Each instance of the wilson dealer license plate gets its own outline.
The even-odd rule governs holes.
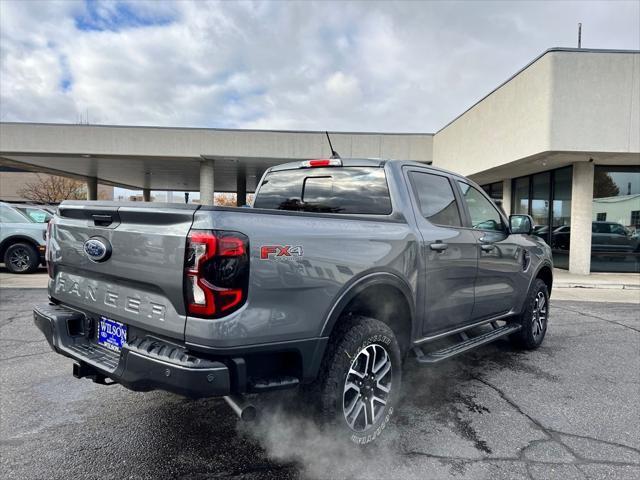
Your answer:
[[[119,322],[107,318],[103,316],[100,317],[98,332],[98,344],[103,346],[113,351],[120,352],[127,338],[127,326]]]

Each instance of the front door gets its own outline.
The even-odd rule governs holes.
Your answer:
[[[484,193],[465,182],[458,181],[460,192],[467,209],[469,224],[477,240],[478,260],[478,271],[475,286],[475,302],[472,315],[473,320],[479,320],[507,313],[517,304],[519,299],[515,298],[519,293],[518,285],[523,267],[523,249],[516,241],[515,236],[510,236],[505,220],[494,205]]]
[[[472,230],[463,227],[461,212],[454,193],[454,186],[449,177],[428,169],[411,169],[406,172],[413,191],[412,200],[418,229],[422,237],[421,253],[424,276],[424,299],[423,334],[428,335],[454,328],[470,321],[474,302],[474,284],[477,270],[478,252],[476,239]]]

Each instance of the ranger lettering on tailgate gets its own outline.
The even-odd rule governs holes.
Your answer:
[[[92,303],[98,305],[102,304],[117,309],[122,309],[127,312],[139,315],[143,314],[148,318],[163,321],[165,320],[166,307],[164,305],[137,297],[125,295],[98,285],[93,285],[85,279],[67,274],[61,273],[56,278],[54,293],[59,294],[73,295],[83,300],[87,303]]]

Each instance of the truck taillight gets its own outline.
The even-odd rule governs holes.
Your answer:
[[[249,274],[249,251],[248,238],[240,232],[200,230],[192,230],[188,235],[185,262],[185,294],[188,313],[195,316],[207,318],[216,318],[227,315],[241,307],[245,303],[247,297]]]

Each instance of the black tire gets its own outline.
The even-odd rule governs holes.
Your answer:
[[[357,444],[367,444],[377,439],[388,423],[400,396],[402,372],[401,351],[394,333],[387,325],[375,319],[361,316],[352,316],[341,320],[328,345],[318,378],[307,392],[307,399],[315,405],[321,424],[337,427],[338,432]],[[350,413],[351,425],[347,419],[347,409]],[[358,375],[362,373],[371,373],[363,378]],[[389,364],[389,372],[384,372]],[[383,388],[388,388],[389,392],[384,392]],[[368,362],[373,356],[377,359]]]
[[[523,311],[516,321],[523,327],[519,331],[510,336],[510,339],[516,347],[530,350],[538,348],[542,343],[546,334],[549,318],[549,295],[547,286],[542,280],[538,278],[533,283],[526,298]]]
[[[33,273],[38,268],[40,261],[40,257],[36,249],[32,244],[24,242],[13,244],[6,249],[3,260],[7,269],[13,273]]]

